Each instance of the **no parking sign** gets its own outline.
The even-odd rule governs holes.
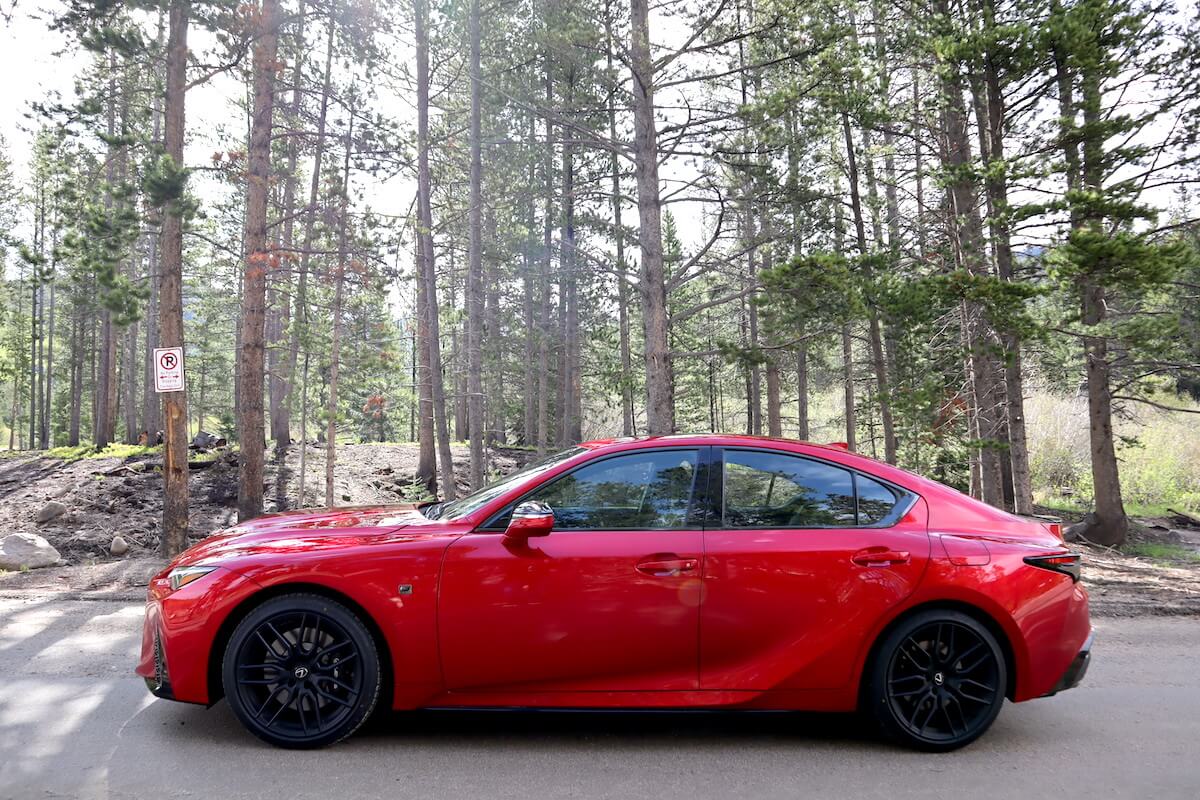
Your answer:
[[[154,348],[155,382],[155,389],[157,393],[184,391],[183,347]]]

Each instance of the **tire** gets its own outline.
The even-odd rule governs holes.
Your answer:
[[[913,615],[886,633],[876,649],[873,661],[869,664],[863,694],[864,708],[875,720],[887,738],[909,747],[930,752],[943,752],[961,748],[981,736],[993,723],[1003,705],[1008,676],[1003,652],[994,635],[977,620],[959,611],[934,609]]]
[[[309,593],[293,593],[272,598],[252,610],[234,629],[222,659],[222,678],[225,695],[237,717],[249,731],[270,744],[291,749],[310,749],[330,745],[351,736],[370,716],[380,696],[381,670],[378,649],[369,630],[355,613],[335,600]]]

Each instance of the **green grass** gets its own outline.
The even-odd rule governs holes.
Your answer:
[[[132,457],[157,454],[161,451],[161,447],[154,447],[113,443],[99,451],[92,445],[67,446],[52,448],[41,454],[46,457],[59,459],[71,463],[85,458],[89,459],[98,458],[120,458],[124,459]]]
[[[1068,497],[1053,492],[1035,491],[1034,496],[1035,504],[1049,510],[1067,515],[1083,515],[1092,510],[1089,498],[1081,499],[1075,496]],[[1188,503],[1171,501],[1163,503],[1148,503],[1126,502],[1124,504],[1127,515],[1137,518],[1160,518],[1173,516],[1168,508],[1185,508]]]
[[[1200,562],[1200,553],[1181,545],[1167,543],[1149,542],[1141,542],[1128,545],[1122,549],[1128,555],[1137,556],[1162,561],[1179,561]]]
[[[1124,504],[1128,515],[1136,517],[1166,517],[1173,516],[1168,507],[1182,507],[1186,505],[1186,502],[1153,504],[1130,503],[1128,502]]]

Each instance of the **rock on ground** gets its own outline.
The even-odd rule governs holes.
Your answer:
[[[59,552],[42,537],[32,533],[16,533],[0,539],[0,569],[14,571],[51,566],[60,560]]]
[[[54,519],[63,514],[67,511],[67,506],[60,502],[52,500],[41,507],[37,514],[36,518],[38,523],[44,523]]]

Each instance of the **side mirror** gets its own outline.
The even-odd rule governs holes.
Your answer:
[[[554,513],[552,508],[545,503],[534,501],[528,501],[520,504],[514,509],[504,535],[508,540],[523,541],[529,538],[546,536],[552,531],[554,520]]]

